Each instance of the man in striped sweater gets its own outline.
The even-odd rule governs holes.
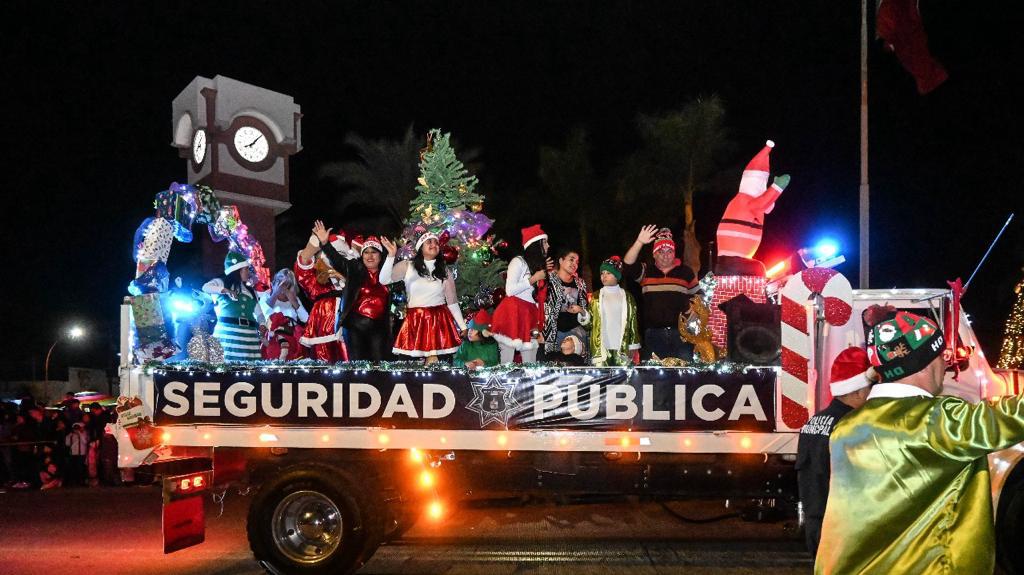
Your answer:
[[[692,344],[683,342],[678,332],[678,316],[688,311],[691,297],[699,291],[697,274],[676,257],[676,246],[669,228],[657,230],[656,226],[648,225],[641,229],[636,240],[623,257],[624,267],[624,276],[631,277],[641,285],[641,325],[643,329],[643,359],[649,359],[653,353],[662,358],[672,357],[691,361],[693,354]],[[653,265],[637,262],[641,249],[653,242]]]

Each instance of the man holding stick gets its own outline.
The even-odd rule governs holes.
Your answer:
[[[930,319],[890,307],[873,306],[865,312],[865,323],[870,327],[867,352],[883,382],[874,385],[864,406],[840,420],[831,437],[831,475],[830,490],[815,567],[817,574],[892,573],[992,573],[994,568],[994,531],[987,454],[1024,441],[1024,396],[1014,396],[973,404],[955,397],[938,395],[943,390],[945,340],[939,327]]]

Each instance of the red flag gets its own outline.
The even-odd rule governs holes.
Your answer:
[[[918,0],[881,0],[878,7],[876,19],[876,28],[878,36],[884,41],[886,48],[894,52],[901,64],[914,78],[920,95],[927,94],[943,83],[948,77],[946,70],[930,53],[925,32],[918,5]]]

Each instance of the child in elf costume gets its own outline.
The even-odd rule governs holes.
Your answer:
[[[250,261],[242,254],[235,252],[228,252],[224,264],[224,278],[215,278],[203,285],[203,292],[213,295],[217,316],[217,323],[213,335],[220,342],[223,349],[225,362],[239,362],[252,361],[261,359],[260,348],[261,337],[260,330],[264,315],[258,305],[256,295],[247,285],[250,279]]]
[[[612,366],[627,365],[635,361],[640,345],[636,304],[632,295],[618,285],[622,277],[623,262],[618,256],[613,256],[600,264],[600,279],[603,287],[596,293],[590,303],[590,318],[588,323],[591,329],[590,346],[591,363],[596,366]]]
[[[463,366],[470,370],[498,365],[499,359],[497,343],[491,338],[490,325],[490,315],[485,309],[481,309],[473,317],[468,324],[467,338],[461,344],[453,359],[453,363],[456,367]]]

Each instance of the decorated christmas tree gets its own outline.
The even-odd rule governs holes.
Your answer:
[[[500,297],[506,263],[496,257],[498,249],[507,245],[492,234],[486,234],[494,222],[482,212],[484,197],[474,191],[479,181],[475,175],[471,175],[456,155],[450,143],[450,134],[442,134],[437,128],[428,132],[426,147],[420,151],[420,174],[416,188],[418,194],[410,203],[410,215],[402,235],[400,255],[411,258],[416,237],[428,230],[439,235],[442,256],[447,264],[452,266],[456,274],[456,285],[462,308],[467,311],[495,305]]]
[[[1006,322],[1004,337],[997,369],[1024,369],[1024,278],[1015,286],[1016,300],[1008,318]]]

